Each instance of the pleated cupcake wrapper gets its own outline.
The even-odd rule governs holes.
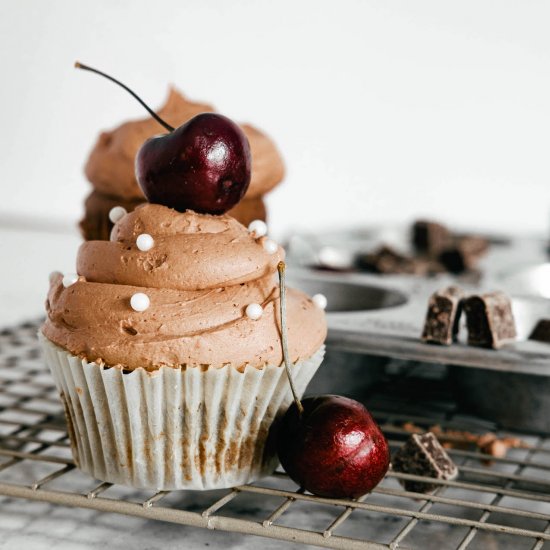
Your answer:
[[[175,368],[163,367],[153,373],[140,368],[126,374],[119,368],[107,368],[72,355],[54,344],[40,333],[39,338],[64,405],[73,454],[78,467],[99,480],[130,486],[157,490],[188,489],[200,490],[226,488],[248,483],[272,472],[277,464],[272,438],[268,438],[273,421],[284,412],[291,402],[292,397],[284,366],[269,366],[259,369],[248,366],[241,372],[232,366]],[[295,364],[292,370],[297,391],[301,396],[322,361],[325,352],[323,346],[309,358]]]

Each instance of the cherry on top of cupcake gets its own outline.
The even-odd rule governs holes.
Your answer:
[[[235,206],[243,197],[250,183],[251,171],[251,155],[248,139],[238,125],[223,115],[212,113],[200,113],[176,129],[170,126],[155,113],[128,87],[107,74],[77,62],[75,67],[96,73],[116,83],[136,98],[155,120],[169,132],[146,140],[137,153],[135,165],[137,180],[148,202],[166,206],[182,212],[188,210],[209,214],[223,214]]]

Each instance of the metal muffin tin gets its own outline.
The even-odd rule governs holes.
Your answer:
[[[546,243],[541,239],[491,238],[491,249],[480,265],[480,277],[443,275],[424,277],[408,275],[379,275],[351,272],[330,272],[307,268],[323,254],[345,263],[355,252],[371,250],[386,242],[406,251],[407,233],[403,230],[373,230],[335,233],[324,235],[292,237],[289,244],[289,282],[311,294],[322,293],[328,298],[327,316],[329,331],[327,341],[328,349],[465,368],[450,369],[460,401],[466,409],[496,421],[505,427],[550,432],[550,344],[527,340],[529,335],[540,318],[550,318],[550,299],[546,298],[550,282],[541,274],[550,273],[550,266],[547,262]],[[459,342],[448,347],[425,344],[420,339],[430,294],[450,284],[457,284],[470,294],[502,289],[511,296],[518,337],[497,350],[466,346],[466,330],[462,327]]]
[[[429,296],[439,288],[452,284],[456,281],[448,277],[433,280],[348,274],[323,274],[301,271],[292,273],[291,283],[311,294],[322,293],[327,297],[329,305],[327,318],[329,329],[327,344],[341,350],[426,362],[474,367],[501,371],[550,376],[550,345],[526,340],[539,318],[550,318],[550,300],[531,297],[511,297],[518,335],[517,341],[506,343],[499,351],[467,346],[462,333],[458,343],[449,346],[429,345],[420,341]],[[494,289],[483,285],[477,288],[465,287],[473,293]]]

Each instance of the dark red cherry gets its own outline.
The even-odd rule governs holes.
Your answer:
[[[296,403],[292,404],[284,416],[278,430],[277,449],[281,464],[290,477],[299,485],[315,495],[333,498],[357,498],[371,491],[383,478],[389,467],[390,459],[389,446],[379,427],[365,407],[357,401],[344,397],[333,395],[314,396],[302,399],[303,413],[299,413]]]
[[[251,157],[249,143],[244,133],[238,125],[225,116],[211,113],[204,113],[196,116],[170,133],[149,139],[141,146],[136,158],[136,174],[139,185],[149,202],[160,204],[182,211],[189,209],[202,213],[221,214],[231,209],[242,199],[250,183],[251,171]]]
[[[109,75],[76,61],[75,67],[98,74],[122,87],[138,101],[158,123],[170,132],[147,140],[136,155],[136,174],[138,182],[145,196],[150,202],[164,205],[180,211],[191,209],[201,213],[221,214],[233,208],[246,193],[251,178],[251,158],[249,142],[241,128],[227,117],[218,114],[208,113],[199,114],[181,126],[175,129],[165,122],[128,87]]]

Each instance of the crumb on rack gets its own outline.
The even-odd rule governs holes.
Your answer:
[[[446,430],[439,425],[434,425],[426,429],[421,428],[412,422],[404,422],[401,427],[406,431],[410,433],[422,433],[429,431],[435,434],[441,442],[444,448],[452,449],[471,450],[472,447],[477,448],[480,452],[496,458],[504,458],[510,448],[515,448],[526,449],[531,447],[528,443],[517,437],[497,437],[497,435],[491,432],[487,432],[482,434],[476,434],[466,431],[448,429]],[[489,465],[491,461],[483,461]]]

